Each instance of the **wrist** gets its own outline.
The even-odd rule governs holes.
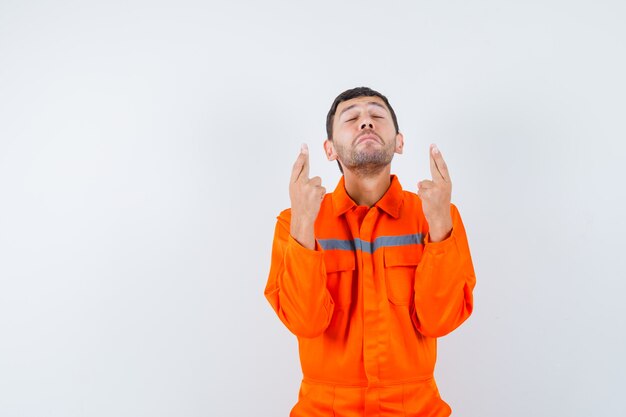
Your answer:
[[[314,224],[315,223],[300,219],[292,219],[290,227],[290,235],[299,243],[303,246],[309,249],[313,250],[315,247]]]
[[[429,241],[434,243],[442,241],[449,237],[451,233],[452,229],[452,219],[443,219],[441,220],[434,221],[431,223],[429,223]]]

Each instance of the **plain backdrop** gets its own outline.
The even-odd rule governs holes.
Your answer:
[[[276,216],[289,205],[288,183],[291,167],[303,141],[311,148],[311,174],[321,176],[327,189],[334,190],[340,171],[322,154],[326,113],[336,94],[362,84],[383,92],[396,110],[406,149],[391,165],[404,188],[415,191],[418,180],[429,178],[428,145],[437,142],[450,169],[454,200],[466,225],[477,276],[474,314],[461,328],[440,340],[436,376],[442,395],[458,416],[626,416],[623,392],[626,387],[625,224],[623,216],[626,149],[626,7],[622,1],[247,1],[0,1],[0,415],[4,417],[145,416],[287,416],[296,399],[301,375],[295,337],[284,328],[263,296]]]

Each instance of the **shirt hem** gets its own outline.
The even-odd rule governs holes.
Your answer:
[[[343,381],[323,380],[315,378],[305,377],[301,381],[311,384],[326,385],[361,388],[366,388],[372,385],[367,380],[361,381]],[[408,384],[425,382],[433,379],[434,375],[428,375],[391,381],[380,381],[376,383],[376,387],[385,387]]]

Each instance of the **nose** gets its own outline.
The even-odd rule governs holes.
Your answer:
[[[374,127],[372,122],[370,121],[372,120],[367,120],[363,122],[360,127],[361,130],[368,128],[373,129]]]

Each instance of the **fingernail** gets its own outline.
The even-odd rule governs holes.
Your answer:
[[[306,153],[304,154],[308,153],[308,147],[306,143],[303,143],[301,146],[301,153]]]
[[[439,152],[439,151],[438,147],[434,144],[432,146],[433,152],[434,154],[438,154]]]

